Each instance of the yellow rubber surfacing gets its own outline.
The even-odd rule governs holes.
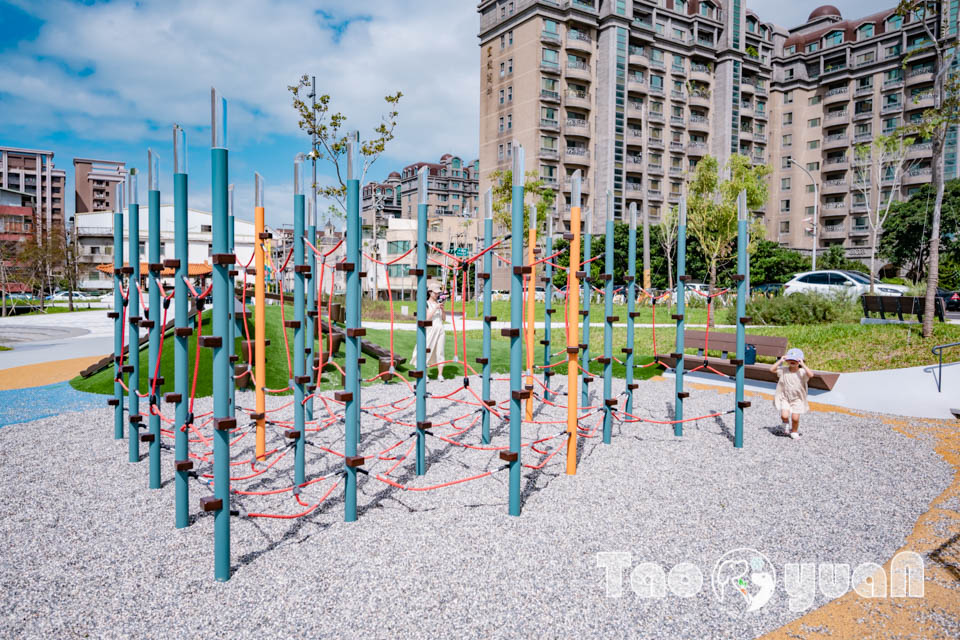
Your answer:
[[[52,384],[69,380],[75,377],[84,369],[110,354],[98,355],[26,365],[0,370],[0,390],[8,390],[21,389]]]

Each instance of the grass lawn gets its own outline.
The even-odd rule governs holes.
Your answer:
[[[9,347],[5,347],[7,346],[0,345],[0,351],[6,351],[13,350]]]
[[[960,341],[960,326],[937,324],[933,340],[922,341],[919,325],[877,325],[837,324],[776,327],[749,327],[748,333],[788,337],[789,346],[802,348],[810,365],[814,369],[839,372],[852,372],[932,364],[934,360],[929,348],[936,344]],[[267,310],[267,338],[271,343],[267,350],[267,388],[285,388],[289,383],[279,306],[269,306]],[[78,390],[104,394],[113,393],[112,368],[86,379],[74,378],[70,384]],[[491,362],[493,372],[499,374],[509,373],[509,340],[495,332],[492,339]],[[653,352],[653,331],[647,327],[635,331],[635,346],[638,364],[650,363]],[[200,349],[200,376],[197,383],[197,396],[206,396],[212,393],[211,375],[212,350]],[[167,336],[160,370],[167,383],[162,391],[173,391],[174,338]],[[396,356],[409,359],[415,346],[416,331],[399,330],[394,333],[394,348]],[[469,331],[467,335],[468,364],[477,369],[475,358],[482,356],[482,331]],[[656,332],[658,354],[672,353],[675,346],[675,329],[660,328]],[[601,356],[604,328],[595,326],[590,332],[591,357]],[[331,370],[324,373],[321,390],[342,388],[339,371]],[[366,339],[389,349],[390,337],[388,330],[369,330]],[[622,359],[621,349],[626,343],[626,328],[614,328],[614,356]],[[147,392],[148,365],[146,348],[140,353],[141,392]],[[360,367],[363,379],[373,378],[378,372],[378,363],[371,357]],[[564,345],[564,330],[554,329],[552,351],[557,353]],[[446,332],[446,357],[451,360],[455,355],[453,331]],[[660,366],[636,370],[636,378],[643,379],[663,371]],[[192,376],[196,337],[190,337],[188,346],[190,375]],[[536,364],[543,363],[543,348],[540,344],[541,331],[537,333]],[[451,364],[444,367],[447,377],[456,376],[462,369]],[[613,376],[625,377],[624,365],[614,362]],[[208,311],[204,316],[204,335],[210,335],[212,328]],[[602,373],[602,364],[592,361],[590,371],[598,375]],[[344,350],[342,346],[335,360],[343,367]],[[559,376],[566,373],[566,365],[553,368]],[[292,349],[294,331],[288,329],[288,338]],[[403,375],[410,369],[404,365],[397,369]],[[436,368],[427,373],[432,378],[437,376]],[[565,357],[561,354],[552,358],[554,363]],[[958,359],[960,355],[947,353],[949,358]],[[253,336],[253,322],[249,328]]]

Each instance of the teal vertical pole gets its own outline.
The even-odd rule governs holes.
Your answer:
[[[304,246],[305,222],[304,167],[305,155],[297,154],[294,165],[294,231],[293,235],[294,249],[294,288],[295,332],[293,352],[294,394],[294,429],[297,434],[295,444],[294,483],[299,485],[305,482],[305,387],[310,378],[305,371],[305,273]],[[346,387],[349,392],[351,378],[348,370]],[[349,363],[350,356],[348,352],[347,358]]]
[[[521,442],[523,411],[521,403],[525,395],[522,384],[523,360],[521,335],[523,323],[523,270],[524,254],[523,249],[524,227],[524,172],[525,164],[523,147],[513,141],[511,259],[512,267],[511,290],[511,325],[508,331],[510,338],[510,447],[509,462],[509,515],[519,516],[521,511],[520,494],[521,470]]]
[[[360,330],[360,237],[359,172],[355,166],[359,160],[360,149],[358,131],[349,133],[348,152],[347,208],[346,242],[347,246],[347,262],[350,266],[347,275],[346,290],[345,389],[346,395],[345,418],[345,459],[356,457],[359,437],[360,407],[359,382]],[[350,522],[357,520],[357,467],[345,463],[346,482],[345,505],[345,521]]]
[[[428,167],[421,167],[418,173],[417,183],[418,189],[417,257],[417,317],[416,340],[416,359],[418,370],[412,374],[417,376],[415,389],[416,401],[416,475],[420,476],[426,473],[425,447],[426,407],[426,382],[427,378],[426,329],[429,324],[426,319],[426,306],[427,290],[426,275],[427,253],[427,229]]]
[[[139,209],[137,188],[138,178],[136,169],[131,168],[127,181],[128,193],[127,199],[128,207],[128,241],[129,263],[132,270],[129,278],[128,291],[128,311],[129,333],[128,346],[129,362],[133,369],[128,379],[128,419],[129,423],[128,442],[128,462],[140,462],[139,445],[139,426],[142,420],[139,410],[139,389],[140,379],[139,356],[139,334],[140,310],[139,285],[140,281],[139,240]]]
[[[122,384],[123,372],[120,364],[123,358],[124,309],[126,302],[122,294],[123,276],[123,219],[124,187],[123,181],[115,185],[115,202],[113,218],[114,256],[114,361],[114,396],[113,400],[114,412],[114,438],[120,440],[124,435],[124,409],[123,405],[124,393]]]
[[[305,278],[305,286],[307,290],[307,305],[305,337],[307,344],[305,348],[306,368],[306,374],[310,379],[310,385],[307,389],[307,395],[305,401],[305,423],[311,423],[314,417],[312,392],[315,387],[314,382],[317,378],[314,370],[315,346],[316,340],[317,306],[316,302],[317,284],[315,279],[316,269],[316,255],[314,251],[306,252],[308,269]],[[307,238],[313,247],[317,246],[316,230],[315,187],[311,187],[313,198],[306,199],[307,213]]]
[[[188,500],[189,496],[189,472],[194,463],[189,459],[188,434],[185,429],[188,418],[189,395],[188,343],[191,330],[189,323],[189,306],[187,285],[185,279],[188,275],[188,185],[185,132],[178,124],[173,129],[174,141],[174,249],[175,278],[174,282],[175,328],[175,378],[174,397],[175,403],[175,528],[186,528],[189,524]]]
[[[231,417],[229,402],[229,387],[233,382],[228,350],[223,342],[228,337],[229,307],[232,296],[229,287],[229,271],[233,263],[228,253],[229,242],[228,235],[228,150],[226,146],[226,102],[214,88],[212,92],[213,136],[211,155],[212,174],[213,280],[213,338],[220,338],[219,344],[213,341],[214,455],[214,498],[219,501],[219,508],[214,509],[214,532],[215,576],[218,581],[229,580],[231,573],[230,558],[230,438],[237,421]]]
[[[229,385],[229,413],[231,417],[236,417],[236,382],[234,365],[237,361],[236,348],[237,322],[236,311],[234,266],[228,273],[229,298],[228,313],[228,330],[227,345],[231,376]],[[234,184],[228,184],[228,223],[227,227],[228,239],[228,253],[235,255],[235,226],[234,203]]]
[[[490,395],[491,355],[492,289],[492,272],[493,262],[492,251],[487,251],[483,257],[484,284],[483,289],[483,338],[482,365],[482,400],[485,405],[482,409],[482,444],[490,444],[490,413],[487,404],[491,400]],[[492,196],[492,189],[488,189],[484,196],[484,248],[489,247],[493,241]]]
[[[546,401],[552,401],[554,396],[550,392],[550,381],[554,373],[549,367],[551,358],[552,319],[555,309],[552,308],[552,286],[553,274],[552,259],[545,261],[545,323],[543,343],[544,347],[544,397]],[[548,218],[548,231],[546,241],[546,256],[551,256],[553,252],[553,231],[554,219],[552,215]]]
[[[582,289],[583,299],[581,314],[583,320],[582,327],[581,362],[583,378],[581,408],[590,406],[590,398],[589,385],[593,379],[590,373],[590,352],[589,345],[591,314],[591,299],[592,295],[590,274],[592,265],[588,262],[592,256],[592,210],[587,210],[585,218],[583,240],[583,256],[582,277],[583,285]],[[570,320],[576,323],[576,318]]]
[[[610,444],[611,440],[613,409],[618,401],[612,397],[612,365],[613,333],[613,302],[614,226],[612,193],[607,190],[606,199],[605,254],[604,292],[605,297],[604,354],[603,382],[604,386],[603,428],[602,439],[605,444]]]
[[[745,190],[738,195],[737,204],[738,208],[737,277],[737,303],[736,352],[737,360],[736,377],[735,437],[734,442],[735,448],[743,448],[743,412],[745,407],[750,405],[744,399],[745,318],[747,290],[748,285],[747,278],[748,263],[747,246],[749,240],[748,231],[748,214]]]
[[[684,354],[685,304],[685,282],[688,278],[685,272],[686,268],[686,246],[687,216],[686,199],[681,199],[679,206],[677,259],[677,281],[676,285],[677,299],[677,313],[674,317],[676,321],[676,351],[674,355],[676,360],[676,392],[674,433],[676,437],[682,436],[683,400],[687,395],[684,391],[684,384],[685,358]]]
[[[162,266],[160,251],[160,210],[159,169],[158,157],[148,149],[148,192],[149,266],[149,318],[150,324],[149,339],[148,380],[151,390],[155,389],[156,393],[151,393],[149,400],[151,408],[149,419],[149,430],[152,437],[149,444],[149,486],[152,490],[161,488],[160,455],[161,433],[159,411],[160,405],[159,396],[161,385],[153,380],[155,374],[158,378],[161,372],[157,366],[160,337],[162,330],[161,297],[159,287],[158,276]]]
[[[628,312],[626,346],[623,350],[625,354],[626,386],[626,394],[627,398],[625,408],[627,414],[633,414],[634,374],[635,363],[634,350],[635,345],[634,334],[636,290],[636,256],[637,232],[636,228],[637,216],[637,210],[636,203],[631,203],[629,207],[628,271],[627,280],[627,308]]]

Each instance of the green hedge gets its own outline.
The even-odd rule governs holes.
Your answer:
[[[800,325],[846,323],[858,323],[863,311],[858,300],[841,297],[826,296],[814,293],[796,293],[791,295],[768,298],[757,298],[748,302],[746,306],[746,315],[752,319],[752,324],[761,325]],[[736,308],[729,308],[725,310],[726,324],[736,324]]]

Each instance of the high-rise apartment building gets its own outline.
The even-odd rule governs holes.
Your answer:
[[[835,6],[815,8],[804,25],[788,29],[764,22],[740,0],[484,0],[479,3],[481,59],[480,139],[481,192],[490,186],[489,172],[510,167],[514,139],[526,149],[526,166],[559,191],[560,229],[569,228],[570,176],[579,169],[583,176],[584,206],[603,213],[605,191],[613,190],[615,217],[622,219],[630,203],[646,206],[653,218],[681,197],[692,168],[708,153],[724,164],[734,152],[771,167],[769,202],[761,212],[770,239],[808,252],[815,242],[809,229],[815,198],[806,169],[820,187],[818,247],[840,244],[851,257],[868,255],[866,206],[890,194],[890,186],[874,185],[867,198],[855,186],[855,147],[916,118],[932,104],[933,59],[918,17],[899,18],[893,8],[856,20],[844,20]],[[922,141],[909,148],[912,165],[895,197],[904,197],[930,179],[930,144]],[[928,17],[937,32],[957,33],[957,3],[942,1],[943,16]],[[947,148],[946,176],[957,176],[956,135]],[[593,232],[603,229],[599,214],[593,217]]]
[[[113,211],[115,185],[125,179],[126,175],[125,163],[121,162],[77,158],[73,160],[75,175],[75,210],[77,214],[90,212]]]
[[[65,172],[55,168],[53,160],[54,155],[53,151],[0,147],[0,188],[11,191],[20,192],[35,197],[36,207],[32,228],[37,237],[53,229],[63,230],[64,220],[64,202]]]

